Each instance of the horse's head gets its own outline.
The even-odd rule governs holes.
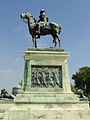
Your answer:
[[[24,19],[28,19],[28,23],[31,24],[36,23],[36,21],[34,17],[29,13],[28,12],[25,12],[19,16]]]
[[[30,13],[26,12],[24,12],[24,13],[20,15],[20,17],[26,19],[30,17],[32,17],[32,15]]]

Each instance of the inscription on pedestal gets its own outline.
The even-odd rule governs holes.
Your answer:
[[[35,87],[48,88],[62,88],[62,66],[42,66],[32,65],[31,68],[31,87]]]

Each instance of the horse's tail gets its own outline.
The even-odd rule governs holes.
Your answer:
[[[60,33],[62,28],[60,24],[58,24],[59,26],[59,35]]]

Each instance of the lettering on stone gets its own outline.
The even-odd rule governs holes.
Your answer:
[[[62,67],[60,66],[42,66],[32,65],[31,68],[31,87],[35,87],[48,88],[62,88]]]

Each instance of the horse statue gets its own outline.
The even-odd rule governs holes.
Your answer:
[[[50,22],[51,23],[47,22],[45,23],[43,25],[43,22],[40,26],[40,36],[42,36],[46,35],[51,34],[53,38],[54,48],[57,46],[57,39],[58,41],[59,49],[61,47],[60,40],[61,25],[57,24],[58,23]],[[36,27],[38,22],[36,20],[30,13],[26,12],[25,12],[19,16],[23,19],[27,19],[28,26],[29,30],[30,35],[31,33],[33,44],[33,48],[37,48],[37,44],[36,40],[38,35],[36,32]]]

